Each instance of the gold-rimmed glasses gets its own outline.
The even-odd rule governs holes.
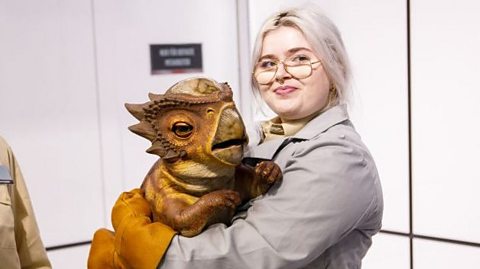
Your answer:
[[[294,55],[282,61],[277,59],[265,58],[261,59],[256,65],[254,70],[253,75],[258,84],[265,85],[271,83],[274,79],[278,70],[279,65],[283,64],[285,71],[292,76],[297,79],[302,79],[307,78],[312,75],[314,69],[312,65],[322,62],[320,60],[312,61],[308,56],[304,55]]]

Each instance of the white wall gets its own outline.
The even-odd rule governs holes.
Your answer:
[[[412,31],[411,43],[412,55],[412,118],[413,232],[420,235],[474,243],[476,246],[463,245],[418,239],[414,240],[414,267],[419,269],[436,268],[480,268],[480,214],[478,208],[480,201],[480,171],[478,171],[480,146],[480,105],[480,64],[480,33],[478,25],[480,25],[480,2],[472,0],[446,1],[422,0],[424,1],[412,1],[411,15]]]
[[[480,242],[480,212],[472,205],[480,205],[480,176],[478,151],[480,153],[480,80],[480,40],[479,19],[480,2],[472,0],[448,1],[425,0],[412,3],[412,122],[414,200],[414,232],[426,235],[467,241]],[[427,19],[423,14],[429,14]]]
[[[10,143],[17,157],[29,188],[44,242],[47,247],[90,240],[94,230],[100,226],[105,225],[104,192],[97,92],[95,82],[94,38],[92,31],[92,13],[90,1],[13,1],[1,0],[0,8],[0,132]]]
[[[203,75],[229,82],[234,90],[235,98],[247,121],[259,116],[251,106],[249,87],[249,50],[258,28],[267,15],[279,8],[306,1],[290,0],[235,1],[215,0],[140,1],[114,0],[15,1],[0,0],[0,134],[8,140],[16,153],[28,184],[44,241],[47,247],[89,241],[96,228],[109,225],[110,208],[120,192],[138,186],[156,158],[145,153],[148,141],[126,130],[136,121],[123,107],[124,102],[137,103],[146,101],[148,92],[162,92],[178,80],[194,75]],[[475,268],[479,266],[480,215],[475,207],[480,201],[476,193],[479,189],[476,152],[480,150],[478,116],[480,59],[479,2],[472,0],[444,1],[410,0],[411,43],[407,44],[407,0],[380,1],[316,0],[317,4],[335,21],[341,31],[354,68],[354,101],[350,107],[353,121],[376,160],[383,184],[385,204],[384,227],[385,232],[374,237],[374,243],[364,262],[364,268],[410,268],[410,239],[407,235],[432,237],[412,240],[414,268]],[[150,75],[149,43],[203,43],[204,69],[203,74]],[[85,268],[87,245],[48,251],[55,268]],[[413,183],[413,230],[409,228],[409,180]],[[411,70],[411,111],[408,102],[408,66]],[[409,161],[412,161],[412,177],[409,179]],[[409,111],[411,115],[411,134],[409,138]],[[406,53],[409,44],[411,52],[411,61]]]

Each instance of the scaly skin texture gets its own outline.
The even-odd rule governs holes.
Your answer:
[[[222,222],[228,224],[240,203],[265,193],[274,182],[281,179],[281,171],[272,161],[262,161],[254,168],[241,164],[244,147],[248,141],[243,122],[233,102],[231,89],[227,84],[204,78],[194,78],[181,81],[170,88],[162,95],[149,94],[150,101],[143,104],[126,104],[127,110],[141,122],[128,128],[133,132],[150,140],[153,144],[146,152],[160,156],[145,178],[142,187],[145,193],[145,197],[151,205],[154,220],[163,222],[185,236],[193,236],[199,233],[210,224]]]

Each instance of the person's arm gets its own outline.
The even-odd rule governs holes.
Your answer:
[[[41,239],[39,230],[25,182],[19,166],[11,149],[4,141],[0,141],[0,145],[6,152],[6,156],[8,160],[8,166],[12,178],[14,182],[12,192],[12,209],[14,216],[14,228],[15,238],[19,260],[20,260],[21,268],[31,268],[44,269],[51,268],[44,246]]]
[[[380,206],[381,201],[377,201],[378,190],[377,173],[372,159],[364,149],[353,141],[333,135],[324,135],[321,139],[300,143],[292,156],[285,156],[288,152],[281,153],[280,159],[287,160],[283,173],[283,181],[279,187],[273,187],[268,194],[261,199],[256,200],[248,211],[248,216],[244,219],[238,219],[229,227],[222,225],[214,225],[198,236],[191,238],[175,236],[159,268],[300,268],[319,257],[325,250],[338,242],[354,229]]]

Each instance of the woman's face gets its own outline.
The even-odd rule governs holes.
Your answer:
[[[260,94],[269,107],[283,120],[292,120],[304,118],[322,109],[328,104],[330,83],[326,73],[320,62],[312,65],[313,68],[311,76],[301,79],[296,78],[286,72],[283,64],[278,64],[278,69],[272,81],[265,85],[259,85]],[[293,59],[294,61],[308,57],[312,63],[322,59],[315,55],[312,48],[300,31],[295,28],[282,26],[266,34],[263,40],[262,50],[260,56],[260,61],[283,61],[286,59]]]

